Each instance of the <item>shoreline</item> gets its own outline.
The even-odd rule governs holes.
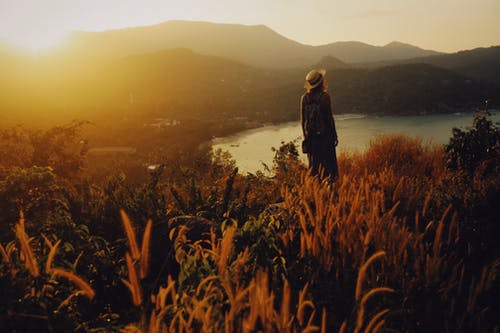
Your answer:
[[[462,117],[463,116],[471,115],[482,110],[476,110],[474,111],[450,112],[442,112],[422,114],[415,114],[411,115],[405,114],[401,115],[379,114],[380,115],[374,114],[349,113],[334,115],[334,121],[346,121],[356,119],[367,119],[400,118],[423,117],[452,116]],[[227,141],[230,141],[236,137],[240,136],[244,133],[249,134],[260,131],[268,127],[277,127],[286,126],[299,123],[299,120],[290,120],[292,121],[276,122],[268,122],[264,123],[260,126],[253,127],[235,131],[235,132],[230,131],[227,135],[214,137],[208,142],[212,145],[223,144]],[[489,111],[492,117],[496,117],[500,115],[500,109],[487,110]]]
[[[470,112],[423,115],[390,115],[384,116],[343,114],[336,116],[336,125],[340,143],[337,152],[362,152],[368,147],[371,140],[378,135],[401,134],[421,138],[424,143],[437,144],[446,144],[452,136],[452,128],[456,127],[464,129],[471,126],[475,112]],[[302,135],[298,121],[291,121],[273,125],[268,125],[235,133],[228,136],[215,138],[206,143],[214,151],[218,149],[229,152],[241,170],[252,172],[261,169],[261,163],[270,164],[274,155],[271,147],[278,148],[284,142],[300,142]],[[500,110],[491,110],[491,120],[495,123],[500,122]]]

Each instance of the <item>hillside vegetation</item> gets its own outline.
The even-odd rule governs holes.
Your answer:
[[[80,124],[37,132],[17,127],[1,131],[0,203],[3,214],[0,218],[0,332],[304,332],[377,332],[392,330],[404,332],[492,332],[499,329],[498,310],[500,256],[497,200],[500,187],[499,159],[500,131],[485,115],[478,115],[472,127],[467,131],[456,130],[446,147],[423,145],[420,140],[401,136],[378,137],[364,154],[339,157],[341,178],[335,183],[309,176],[292,142],[277,148],[272,175],[238,173],[233,161],[220,152],[201,150],[178,156],[149,171],[144,181],[116,168],[98,177],[87,174],[85,148],[81,145]]]
[[[498,47],[483,48],[448,54],[441,54],[398,42],[393,42],[384,46],[375,46],[353,41],[339,42],[318,46],[305,45],[281,36],[267,27],[180,21],[172,21],[151,26],[96,32],[75,32],[59,49],[33,56],[22,54],[0,47],[0,119],[5,123],[53,124],[52,119],[68,121],[82,119],[99,122],[105,119],[133,119],[137,123],[147,123],[158,118],[180,119],[188,123],[212,122],[211,126],[235,119],[242,120],[238,126],[222,124],[223,129],[230,127],[242,129],[268,122],[280,122],[298,119],[297,107],[305,75],[314,66],[328,69],[328,80],[334,89],[334,113],[401,114],[414,114],[444,112],[457,112],[482,106],[486,98],[494,109],[500,107],[499,62]]]
[[[303,82],[306,69],[270,70],[256,68],[226,59],[201,55],[185,49],[161,51],[149,54],[131,55],[113,60],[99,60],[91,58],[42,58],[35,62],[20,59],[4,63],[6,70],[0,79],[0,105],[3,115],[13,122],[23,120],[28,123],[37,120],[65,119],[69,121],[76,118],[101,122],[105,119],[116,119],[133,118],[143,123],[151,121],[156,118],[174,118],[190,123],[202,121],[210,121],[221,124],[240,116],[257,123],[290,121],[298,119],[298,100],[303,91]],[[495,85],[469,78],[448,70],[424,64],[409,64],[370,69],[343,68],[330,58],[324,58],[322,64],[328,69],[327,78],[332,92],[334,113],[399,114],[397,115],[443,112],[459,112],[482,105],[485,99],[491,100],[491,107],[497,107],[500,100],[500,87]]]

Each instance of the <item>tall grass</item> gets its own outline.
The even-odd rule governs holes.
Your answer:
[[[164,187],[164,196],[172,201],[165,205],[165,220],[145,223],[140,243],[140,228],[132,223],[125,210],[121,211],[122,239],[116,242],[121,257],[116,281],[131,297],[117,326],[125,332],[375,332],[391,331],[414,332],[488,332],[498,330],[499,326],[495,319],[495,296],[498,292],[500,265],[499,258],[479,263],[475,262],[471,243],[464,236],[463,200],[446,200],[447,182],[453,176],[442,167],[442,149],[424,145],[418,140],[398,136],[378,138],[364,155],[339,157],[340,177],[336,182],[312,176],[298,160],[283,150],[275,177],[243,176],[231,168],[226,176],[215,179],[207,176]],[[3,267],[8,267],[12,276],[24,271],[34,281],[41,276],[60,282],[60,277],[71,282],[59,307],[68,307],[80,294],[95,302],[103,295],[70,267],[54,267],[61,245],[61,240],[45,238],[47,257],[41,257],[41,248],[34,248],[21,222],[16,227],[17,243],[0,246]],[[154,242],[166,253],[162,270],[152,264],[158,252]],[[484,185],[490,180],[474,179]]]

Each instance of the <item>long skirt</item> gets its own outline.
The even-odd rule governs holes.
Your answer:
[[[319,174],[325,177],[331,177],[332,181],[338,178],[338,168],[336,154],[336,150],[333,144],[333,140],[326,140],[323,138],[311,138],[310,153],[307,154],[308,156],[309,167],[313,175],[317,175]]]

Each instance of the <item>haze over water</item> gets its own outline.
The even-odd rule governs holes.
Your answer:
[[[403,134],[415,137],[420,137],[424,143],[446,144],[451,136],[453,126],[463,129],[472,126],[474,113],[445,114],[420,116],[389,116],[379,117],[355,115],[339,115],[335,117],[336,126],[339,139],[339,144],[337,152],[361,152],[367,148],[371,140],[382,134]],[[241,172],[255,172],[263,169],[263,163],[271,167],[274,154],[272,147],[278,148],[282,142],[294,141],[298,147],[302,139],[302,132],[298,122],[292,122],[281,125],[269,126],[245,131],[235,135],[223,138],[217,138],[212,141],[214,150],[220,149],[229,152],[236,161]],[[490,119],[494,122],[500,121],[500,111],[493,111]],[[306,159],[304,154],[299,155],[305,163]]]

